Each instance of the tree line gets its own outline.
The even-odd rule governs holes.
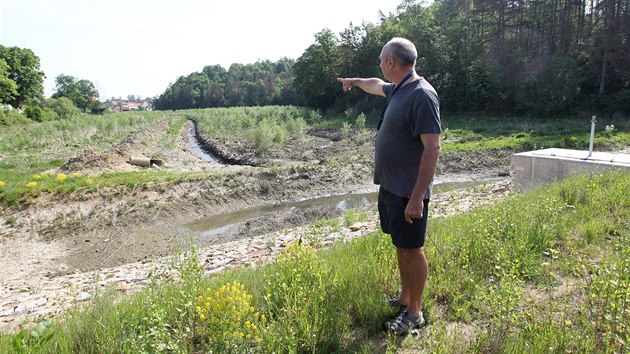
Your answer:
[[[335,77],[344,76],[381,77],[377,59],[383,44],[395,36],[407,37],[415,43],[419,52],[417,71],[433,84],[440,95],[443,110],[454,112],[481,112],[499,114],[568,115],[583,111],[609,113],[630,113],[630,0],[436,0],[429,6],[410,0],[401,2],[395,14],[382,15],[378,24],[351,25],[337,35],[326,29],[314,35],[315,40],[295,62],[286,59],[277,63],[265,62],[248,65],[235,64],[227,71],[218,66],[207,66],[202,72],[181,77],[158,98],[157,109],[171,109],[274,104],[306,104],[313,108],[342,110],[351,106],[364,110],[381,109],[383,100],[372,98],[357,90],[348,95],[343,93]]]
[[[187,76],[181,76],[174,83],[169,85],[165,92],[154,100],[154,108],[159,109],[176,109],[247,106],[284,105],[300,105],[304,102],[297,94],[292,85],[294,75],[292,69],[295,60],[284,58],[276,62],[262,61],[247,65],[239,64],[232,64],[228,70],[219,65],[208,65],[200,72],[194,72]]]
[[[343,95],[334,76],[381,76],[376,60],[383,44],[394,36],[407,37],[416,44],[419,54],[417,71],[433,84],[440,95],[443,109],[453,112],[478,112],[547,115],[567,115],[582,111],[612,113],[617,112],[630,113],[630,0],[440,0],[427,7],[412,1],[403,2],[396,13],[382,18],[379,25],[350,26],[337,36],[326,30],[319,33],[315,41],[295,63],[296,89],[312,105],[325,108],[345,103],[363,105],[371,103],[363,94],[355,91],[351,96]]]

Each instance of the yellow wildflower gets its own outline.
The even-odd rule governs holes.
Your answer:
[[[90,178],[87,178],[86,181],[87,184],[92,184],[93,182],[94,181]]]
[[[32,180],[33,179],[37,180],[42,178],[42,176],[38,174],[33,174],[32,176]]]
[[[81,177],[83,175],[79,172],[76,172],[72,174],[72,177],[77,178]]]
[[[29,188],[35,188],[37,186],[37,182],[33,181],[29,182],[24,185]]]
[[[199,316],[201,320],[203,320],[207,317],[203,314],[200,314]]]
[[[61,182],[65,181],[67,179],[67,175],[66,175],[62,173],[61,174],[57,174],[56,179]]]
[[[4,187],[6,184],[4,181],[0,180],[0,188]]]

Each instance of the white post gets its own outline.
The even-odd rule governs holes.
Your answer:
[[[591,130],[589,148],[589,152],[587,158],[586,156],[587,160],[592,154],[593,150],[593,146],[594,136],[595,130],[596,116],[592,116],[591,125]]]

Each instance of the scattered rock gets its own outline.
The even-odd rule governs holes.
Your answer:
[[[358,231],[364,227],[365,226],[364,223],[360,222],[358,222],[349,226],[350,231],[354,232]]]
[[[121,282],[116,286],[116,290],[120,292],[127,292],[127,291],[131,290],[131,285],[125,282]]]

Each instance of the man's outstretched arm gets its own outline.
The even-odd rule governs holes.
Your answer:
[[[349,92],[352,87],[358,87],[364,91],[371,94],[375,95],[386,96],[383,90],[383,86],[387,83],[379,78],[338,78],[337,80],[342,83],[344,92]]]

